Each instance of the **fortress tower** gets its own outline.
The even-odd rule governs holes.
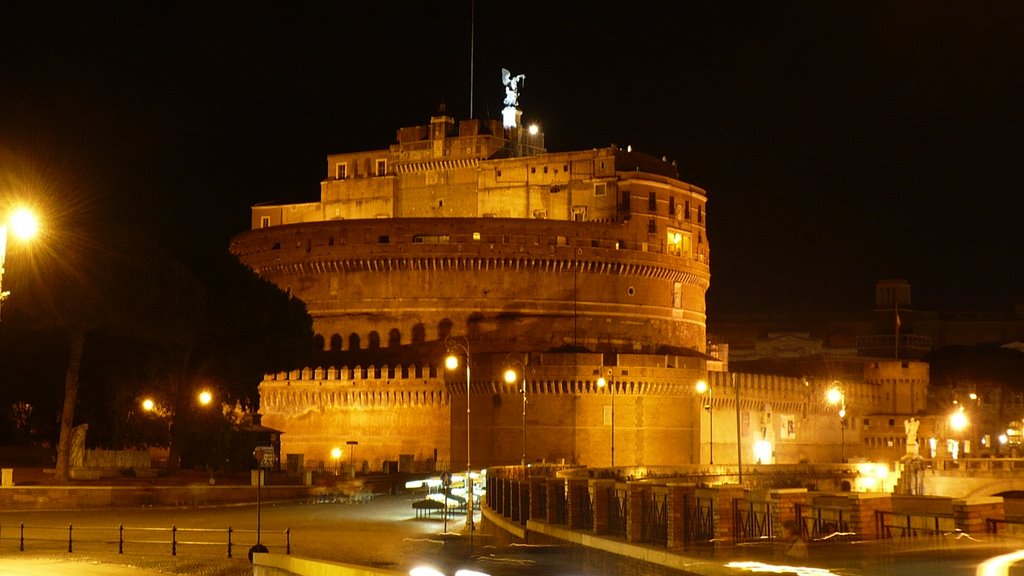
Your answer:
[[[520,461],[516,431],[520,426],[545,432],[544,441],[534,437],[535,458],[568,460],[600,465],[609,428],[618,427],[616,463],[672,464],[694,461],[692,386],[707,371],[705,297],[710,282],[706,191],[681,180],[674,163],[614,146],[571,152],[546,152],[543,134],[527,126],[504,127],[499,121],[456,120],[442,113],[425,125],[401,128],[389,149],[329,155],[319,201],[299,204],[254,206],[251,230],[233,238],[230,250],[254,271],[306,302],[322,352],[321,368],[267,377],[261,388],[265,424],[282,429],[284,452],[326,461],[332,444],[359,441],[359,456],[371,465],[405,455],[420,461],[461,459],[465,453],[466,388],[473,408],[474,461],[482,465]],[[452,338],[470,349],[473,383],[467,388],[464,373],[445,373],[439,362]],[[509,357],[525,363],[529,414],[519,423],[519,385],[501,382],[501,366]],[[612,425],[599,408],[610,400],[609,389],[596,389],[596,373],[614,370],[617,418]]]

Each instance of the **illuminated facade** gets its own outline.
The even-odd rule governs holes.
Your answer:
[[[282,430],[282,455],[302,455],[307,463],[350,458],[333,450],[358,441],[356,459],[377,470],[391,460],[412,468],[466,464],[468,440],[474,466],[543,461],[609,466],[671,466],[734,463],[821,461],[854,437],[840,436],[833,410],[819,398],[821,385],[796,378],[742,374],[730,380],[726,347],[707,350],[705,295],[710,283],[707,193],[680,179],[674,164],[615,146],[570,152],[546,152],[543,133],[490,121],[461,121],[439,114],[426,125],[401,128],[389,149],[329,155],[318,202],[252,207],[252,229],[233,238],[230,250],[262,276],[306,302],[321,349],[323,364],[286,374],[268,375],[260,386],[263,424]],[[446,373],[440,362],[453,339],[470,350],[471,383],[463,370]],[[855,414],[874,410],[878,384],[850,384]],[[526,376],[509,385],[501,377],[507,364],[517,362]],[[697,380],[712,382],[713,399],[694,392]]]

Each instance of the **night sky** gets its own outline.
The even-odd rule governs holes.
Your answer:
[[[524,118],[542,124],[551,151],[619,145],[678,161],[682,179],[708,190],[712,272],[708,313],[869,310],[876,279],[899,278],[911,281],[917,310],[1008,310],[1024,301],[1023,243],[1024,2],[631,2],[611,4],[478,0],[475,7],[474,116],[499,118],[503,90],[500,69],[527,75],[519,96]],[[469,116],[471,0],[456,2],[213,2],[7,3],[0,11],[0,195],[28,194],[60,213],[86,212],[111,226],[143,230],[148,238],[182,254],[226,250],[230,236],[247,229],[251,204],[317,200],[327,154],[387,147],[399,127],[426,123],[442,102],[457,120]]]

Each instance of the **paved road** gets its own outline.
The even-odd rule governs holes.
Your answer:
[[[0,512],[0,575],[59,574],[57,566],[67,567],[67,574],[148,576],[159,573],[204,576],[239,576],[252,574],[245,552],[255,542],[256,506],[193,508],[108,509],[88,511]],[[283,552],[285,529],[290,529],[293,555],[379,567],[405,572],[417,564],[430,563],[451,574],[458,568],[470,568],[498,576],[564,576],[681,576],[682,572],[581,548],[562,546],[536,548],[504,546],[479,533],[474,539],[472,553],[467,538],[460,534],[465,526],[463,516],[449,520],[449,533],[444,535],[441,519],[416,519],[411,506],[415,495],[379,496],[369,503],[265,503],[261,508],[261,537],[273,552]],[[812,547],[810,564],[832,569],[815,573],[848,576],[974,575],[974,568],[982,559],[1024,546],[1020,540],[978,543],[962,537],[921,543],[880,542]],[[28,526],[73,526],[75,534],[88,534],[90,529],[101,527],[176,527],[182,531],[194,528],[234,529],[235,558],[227,559],[225,546],[180,545],[177,556],[171,556],[168,544],[127,544],[123,555],[117,555],[116,543],[75,544],[74,552],[68,555],[65,542],[26,542],[26,553],[18,552],[17,527],[23,522]],[[766,548],[742,548],[692,551],[692,573],[745,575],[755,569],[723,568],[731,559],[783,563],[783,559]],[[63,566],[55,561],[74,562]],[[195,534],[181,539],[198,539]]]
[[[427,563],[448,569],[451,574],[458,568],[474,568],[496,576],[571,573],[581,576],[640,574],[652,576],[677,576],[682,573],[644,564],[648,569],[638,572],[637,563],[611,555],[566,546],[534,548],[499,546],[490,538],[477,532],[471,543],[463,534],[465,516],[448,519],[446,534],[442,518],[416,519],[412,506],[418,495],[378,496],[370,503],[264,503],[260,511],[261,541],[275,552],[284,552],[284,530],[290,530],[292,553],[299,556],[365,565],[405,572],[416,565]],[[85,511],[0,512],[0,568],[8,560],[28,554],[67,560],[87,559],[156,569],[175,574],[200,574],[212,576],[232,576],[251,573],[245,553],[255,540],[256,510],[255,505],[191,508],[108,509]],[[125,544],[125,555],[116,554],[116,532],[112,544],[75,544],[73,554],[66,553],[66,542],[27,542],[25,554],[18,552],[17,531],[21,523],[31,526],[73,527],[73,533],[87,535],[92,529],[124,525],[127,531],[133,527],[176,527],[182,536],[190,528],[217,528],[225,531],[230,526],[234,531],[235,559],[226,559],[226,547],[179,546],[178,556],[170,556],[169,544]],[[166,533],[159,537],[168,541]]]

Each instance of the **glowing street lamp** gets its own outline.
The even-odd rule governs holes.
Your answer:
[[[609,385],[611,397],[611,443],[610,464],[613,469],[615,466],[614,458],[615,454],[615,384],[612,375],[612,369],[607,369],[608,381],[602,376],[598,377],[597,384],[598,388],[603,388]]]
[[[525,478],[526,464],[526,425],[527,403],[526,376],[526,365],[528,358],[525,354],[522,362],[515,360],[510,361],[506,357],[506,361],[510,367],[504,372],[504,379],[507,384],[514,384],[521,377],[520,389],[522,397],[522,453],[521,464]],[[516,368],[520,371],[517,373]]]
[[[840,386],[838,381],[834,381],[832,387],[826,393],[826,398],[829,404],[839,406],[838,415],[840,419],[841,439],[841,461],[845,463],[845,430],[847,425],[846,416],[845,394]]]
[[[197,397],[199,403],[203,406],[207,406],[211,403],[213,398],[212,394],[209,390],[205,390],[200,391]]]
[[[466,475],[467,497],[467,525],[470,531],[471,539],[474,530],[473,501],[473,482],[471,474],[471,403],[470,399],[471,387],[470,354],[467,339],[463,345],[448,335],[445,341],[448,353],[445,359],[445,365],[448,370],[456,370],[459,366],[459,356],[455,353],[461,351],[465,358],[466,380],[466,400],[467,404],[466,415],[467,437],[467,470]]]
[[[698,380],[695,385],[695,389],[698,394],[707,394],[707,401],[704,405],[704,409],[708,413],[709,421],[709,465],[713,465],[713,435],[714,431],[713,420],[713,392],[711,386],[704,380]]]
[[[39,227],[39,223],[34,213],[26,208],[17,208],[9,214],[8,220],[0,223],[0,305],[9,293],[2,290],[2,282],[5,264],[8,238],[10,234],[20,240],[26,241],[37,235]]]

